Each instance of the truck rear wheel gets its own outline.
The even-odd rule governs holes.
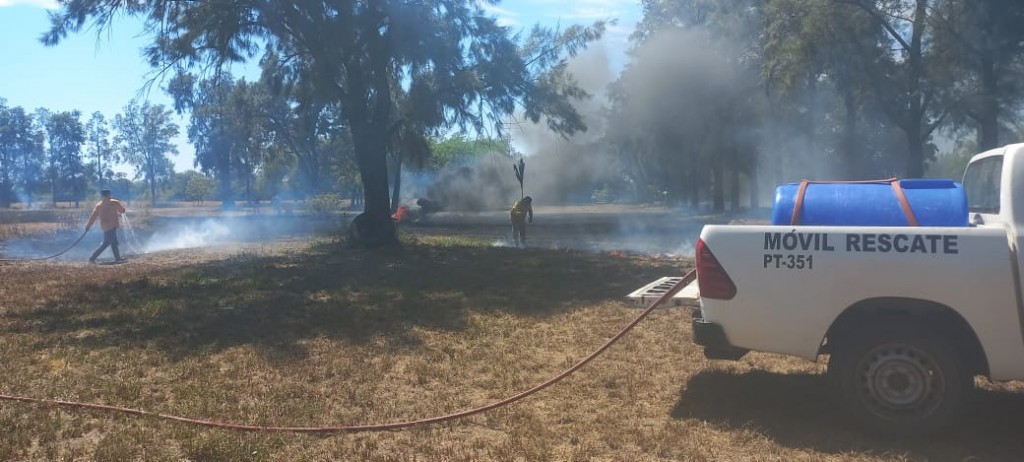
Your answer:
[[[881,323],[851,332],[839,339],[829,361],[828,373],[839,398],[857,422],[870,431],[903,436],[916,436],[939,431],[956,422],[966,409],[968,396],[973,387],[973,376],[966,371],[961,355],[941,336],[910,323],[881,321]]]

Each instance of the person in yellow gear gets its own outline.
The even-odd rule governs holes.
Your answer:
[[[103,242],[93,253],[89,259],[89,263],[94,263],[99,255],[110,245],[116,262],[123,261],[119,252],[118,242],[116,233],[120,223],[120,215],[126,211],[121,202],[111,197],[111,191],[104,188],[101,192],[101,201],[97,203],[86,225],[87,232],[98,218],[104,234]]]
[[[512,224],[514,241],[516,246],[526,247],[526,229],[527,221],[532,222],[533,218],[532,199],[529,195],[516,202],[512,207],[510,211],[510,216]]]

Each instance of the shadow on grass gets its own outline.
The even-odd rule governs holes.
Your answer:
[[[695,418],[729,429],[745,429],[760,433],[782,445],[798,449],[802,448],[834,454],[867,453],[875,456],[901,454],[926,460],[1024,460],[1024,394],[978,389],[971,414],[951,431],[931,438],[903,440],[872,436],[859,431],[848,422],[831,395],[824,375],[804,374],[779,374],[760,371],[741,373],[708,371],[699,373],[690,379],[672,412],[673,417],[682,419]]]
[[[508,312],[528,316],[546,316],[593,303],[619,299],[652,278],[682,271],[678,262],[646,267],[630,260],[568,252],[530,251],[490,247],[411,245],[400,251],[362,251],[326,244],[301,253],[280,257],[239,256],[193,268],[153,273],[113,285],[84,285],[70,296],[38,307],[16,307],[6,316],[8,332],[31,333],[40,347],[68,343],[85,347],[156,347],[176,359],[213,352],[238,345],[252,345],[270,359],[294,360],[307,354],[299,341],[319,337],[362,343],[373,341],[376,348],[397,349],[414,347],[419,339],[409,331],[415,327],[456,331],[466,329],[468,310]]]

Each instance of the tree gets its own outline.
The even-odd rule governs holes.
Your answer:
[[[219,196],[225,209],[233,207],[232,178],[233,167],[232,156],[235,140],[231,132],[231,115],[227,104],[234,84],[233,77],[228,72],[219,72],[207,79],[198,79],[195,75],[180,72],[168,83],[168,91],[175,99],[175,110],[179,113],[190,110],[190,121],[187,131],[189,140],[195,147],[195,166],[200,167],[204,173],[212,174],[219,182]]]
[[[263,166],[268,148],[272,140],[267,129],[268,119],[265,113],[267,98],[258,83],[248,83],[243,78],[235,83],[228,98],[229,128],[230,135],[233,140],[231,158],[237,173],[245,188],[247,200],[252,203],[254,199],[253,190],[256,172]]]
[[[941,178],[949,178],[961,181],[968,163],[971,158],[980,151],[974,141],[965,141],[956,145],[951,152],[947,152],[936,156],[936,161],[928,165],[927,176]]]
[[[149,184],[151,204],[156,205],[156,187],[158,182],[169,180],[173,174],[173,167],[167,154],[177,154],[177,149],[172,140],[178,133],[178,127],[171,119],[173,112],[162,105],[152,105],[144,101],[141,106],[136,101],[132,101],[124,108],[124,113],[115,116],[114,126],[118,132],[114,140],[123,154],[124,160],[134,167],[136,178],[142,178]]]
[[[464,160],[494,153],[507,153],[511,150],[508,141],[503,139],[489,138],[481,138],[469,139],[462,133],[442,139],[433,138],[429,140],[431,155],[425,167],[436,172],[441,170],[450,165],[459,163]]]
[[[634,36],[637,41],[631,53],[632,61],[612,87],[607,139],[625,159],[633,183],[639,185],[634,193],[649,200],[664,200],[677,204],[688,200],[691,206],[699,206],[702,194],[709,193],[714,210],[723,211],[728,196],[734,209],[740,205],[741,175],[746,175],[754,206],[757,202],[758,149],[754,149],[761,123],[760,112],[765,106],[756,73],[760,51],[755,32],[760,12],[754,3],[738,0],[722,1],[644,2],[645,16]]]
[[[31,137],[26,145],[28,149],[20,160],[18,170],[20,175],[19,188],[23,195],[19,199],[28,207],[32,206],[33,195],[43,186],[45,155],[45,127],[40,119],[36,118],[31,124]],[[30,120],[34,118],[29,116]]]
[[[18,188],[27,190],[34,181],[39,172],[42,159],[42,142],[34,126],[32,115],[28,113],[21,107],[7,107],[4,100],[0,97],[0,207],[9,208],[16,198],[15,194]]]
[[[107,122],[103,114],[97,111],[93,113],[86,126],[86,131],[87,153],[91,159],[95,159],[95,167],[97,184],[101,189],[105,187],[106,181],[113,178],[113,172],[111,165],[119,160],[110,140],[110,134]]]
[[[951,122],[954,127],[972,126],[976,132],[977,146],[982,151],[999,147],[1000,131],[1008,131],[1024,100],[1024,87],[1021,83],[1021,76],[1024,70],[1024,8],[1022,2],[1014,0],[945,0],[935,13],[936,21],[935,42],[945,65],[940,68],[949,73],[948,80],[957,82],[947,102],[951,107]]]
[[[834,129],[839,133],[837,150],[843,176],[847,179],[860,179],[869,174],[871,168],[864,159],[869,156],[861,135],[862,125],[870,123],[868,115],[872,113],[867,103],[872,93],[862,83],[871,77],[862,70],[883,57],[868,54],[867,50],[876,50],[872,44],[887,40],[875,21],[854,6],[818,0],[769,0],[765,7],[764,59],[762,73],[766,86],[782,106],[799,107],[802,111],[787,110],[786,114],[802,127],[809,142],[811,155],[820,157],[821,153],[830,151],[832,147],[820,145],[822,134]],[[843,106],[836,118],[828,116],[831,100],[836,100]],[[841,120],[841,124],[834,127],[824,126],[830,120]]]
[[[294,72],[312,88],[317,100],[337,103],[351,134],[366,200],[363,214],[355,222],[356,237],[363,245],[374,246],[398,243],[390,217],[387,165],[388,145],[397,128],[409,125],[424,129],[453,125],[481,129],[491,121],[499,131],[501,118],[521,107],[526,117],[536,122],[544,118],[551,129],[564,134],[586,129],[579,115],[567,100],[586,96],[565,73],[565,59],[599,36],[604,26],[601,22],[590,28],[574,26],[560,33],[535,26],[527,36],[511,35],[474,0],[443,0],[432,2],[404,0],[313,2],[259,2],[254,0],[187,2],[164,0],[142,3],[126,3],[116,0],[98,0],[87,2],[63,2],[59,11],[51,14],[52,28],[42,37],[45,44],[54,45],[70,33],[79,31],[90,22],[104,29],[120,13],[147,17],[155,38],[146,51],[152,64],[166,68],[203,62],[216,65],[252,57],[264,41],[276,46],[287,63],[295,62]],[[408,110],[398,111],[394,96],[401,91],[408,94]]]
[[[875,97],[874,102],[904,134],[906,142],[906,164],[903,172],[905,176],[914,178],[923,176],[925,163],[934,153],[929,141],[933,132],[942,122],[948,111],[938,106],[942,91],[952,84],[937,79],[944,74],[935,72],[936,55],[933,40],[933,16],[936,0],[836,0],[837,5],[852,5],[868,16],[885,35],[886,40],[872,44],[856,41],[861,46],[855,50],[869,75],[863,82]]]
[[[284,64],[276,52],[271,51],[261,60],[262,70],[260,85],[268,97],[265,114],[280,156],[293,156],[296,172],[292,187],[307,194],[316,195],[329,191],[333,187],[332,173],[340,174],[339,180],[350,177],[347,173],[333,172],[342,164],[348,164],[347,160],[354,160],[350,135],[342,120],[340,106],[337,102],[318,99],[309,81],[301,79],[293,70],[303,65],[298,63]],[[275,158],[273,162],[279,167],[286,159]]]
[[[216,189],[216,183],[210,178],[197,172],[192,171],[188,178],[186,186],[185,197],[189,200],[197,201],[201,206],[207,198],[212,196]]]
[[[86,182],[83,163],[81,157],[81,147],[85,140],[85,130],[80,120],[81,114],[78,110],[47,114],[45,125],[48,144],[47,169],[47,176],[49,180],[53,203],[55,206],[58,200],[73,200],[78,208],[80,200],[84,199]]]

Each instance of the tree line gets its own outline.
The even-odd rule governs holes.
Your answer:
[[[110,122],[101,112],[95,112],[84,123],[81,110],[53,112],[43,107],[30,112],[19,106],[9,106],[4,98],[0,98],[0,207],[7,208],[18,201],[30,206],[37,196],[45,196],[55,205],[59,202],[75,202],[76,207],[96,189],[107,188],[129,191],[133,182],[123,173],[116,173],[112,168],[121,162],[135,169],[135,179],[144,181],[155,201],[157,186],[171,179],[174,172],[168,156],[177,152],[172,140],[178,134],[178,128],[171,118],[173,112],[161,105],[132,101]]]
[[[298,199],[325,194],[356,198],[362,193],[348,132],[336,122],[337,114],[325,107],[314,110],[292,108],[261,81],[250,83],[223,73],[208,80],[181,73],[167,87],[176,98],[176,109],[191,108],[187,135],[196,148],[195,170],[175,172],[168,156],[178,151],[172,141],[179,129],[170,117],[174,112],[159,105],[131,103],[110,122],[98,111],[83,123],[80,111],[53,112],[42,108],[30,112],[21,107],[11,107],[0,97],[0,208],[9,208],[20,201],[27,208],[39,197],[56,202],[77,202],[94,196],[99,189],[110,188],[116,196],[126,199],[145,197],[155,204],[158,198],[195,201],[218,200],[231,208],[239,198],[251,203],[276,197]],[[469,139],[460,133],[445,137],[428,137],[430,157],[412,158],[412,168],[436,173],[469,157],[510,150],[507,140],[484,138]],[[114,169],[121,164],[134,169],[135,177]]]
[[[958,178],[964,166],[936,159],[938,135],[953,140],[960,160],[967,145],[978,153],[1024,136],[1019,127],[1024,96],[1024,3],[1016,0],[642,0],[644,16],[634,32],[631,62],[612,87],[606,141],[630,166],[625,173],[635,184],[652,185],[648,190],[663,191],[676,203],[710,203],[714,210],[739,207],[742,200],[756,207],[764,185],[807,178],[860,179],[894,176],[923,177],[930,165],[941,174]]]

